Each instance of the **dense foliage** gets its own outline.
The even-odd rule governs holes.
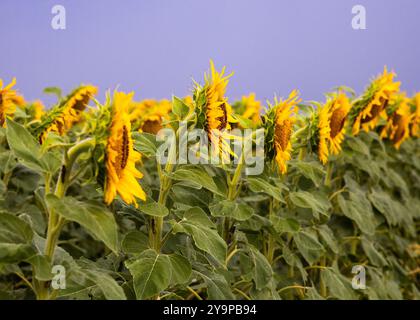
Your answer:
[[[132,95],[118,92],[107,94],[104,104],[94,98],[96,87],[81,86],[64,98],[56,87],[45,91],[58,95],[58,103],[44,112],[41,102],[27,103],[10,85],[0,90],[2,126],[0,136],[0,299],[420,299],[419,285],[420,147],[418,132],[420,98],[407,99],[388,77],[387,72],[372,83],[361,97],[346,98],[350,89],[340,88],[324,102],[301,103],[294,91],[287,100],[277,99],[264,110],[261,103],[252,95],[229,105],[223,93],[229,79],[216,72],[212,64],[212,72],[205,79],[205,85],[195,84],[193,96],[180,99],[134,102]],[[157,164],[157,155],[162,145],[156,134],[163,127],[175,129],[176,146],[181,140],[181,120],[190,128],[206,129],[211,145],[222,148],[235,138],[229,137],[218,142],[209,129],[251,128],[265,132],[264,171],[256,175],[246,175],[242,155],[222,149],[221,158],[240,161],[220,164]],[[352,287],[355,266],[365,267],[366,288],[357,290]],[[65,272],[58,289],[52,286],[58,273],[54,266],[63,266]],[[179,150],[170,148],[168,157],[178,157]],[[334,124],[337,109],[346,113]],[[342,130],[340,140],[333,140]]]

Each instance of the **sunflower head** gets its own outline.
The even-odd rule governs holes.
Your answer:
[[[133,129],[152,134],[156,134],[164,127],[164,123],[170,119],[170,113],[172,110],[172,105],[170,101],[165,99],[159,101],[150,99],[135,103],[130,107],[130,118],[133,124]]]
[[[91,85],[83,85],[76,89],[56,106],[50,110],[41,124],[37,129],[38,139],[42,144],[49,132],[53,132],[59,135],[63,135],[72,128],[74,124],[78,123],[82,118],[83,112],[89,102],[97,92],[97,88]]]
[[[232,109],[225,96],[226,87],[232,74],[226,76],[224,75],[225,69],[224,67],[221,72],[217,72],[212,61],[210,61],[211,70],[209,74],[205,74],[205,84],[203,87],[197,84],[194,93],[193,98],[195,103],[197,118],[197,125],[205,129],[212,147],[220,150],[223,158],[228,157],[232,152],[224,136],[225,130],[229,130],[231,127],[231,123],[236,122],[232,115]]]
[[[16,83],[16,79],[13,78],[11,83],[3,87],[3,82],[0,78],[0,127],[4,127],[6,122],[5,121],[7,116],[13,115],[17,106],[23,106],[25,103],[23,97],[18,94],[17,91],[12,89]]]
[[[411,102],[412,116],[412,120],[410,126],[410,132],[412,137],[420,137],[420,92],[419,92],[412,98]]]
[[[392,104],[389,105],[387,112],[387,121],[385,125],[382,129],[380,134],[381,138],[388,138],[398,150],[402,143],[410,137],[410,124],[413,117],[409,103],[410,101],[403,92],[394,97]]]
[[[257,100],[255,93],[252,93],[248,96],[243,96],[241,100],[234,104],[234,109],[237,115],[239,113],[239,119],[243,121],[238,124],[243,128],[252,127],[255,128],[261,124],[261,112],[263,108],[261,102]]]
[[[283,99],[277,100],[277,98],[272,106],[271,104],[269,109],[263,118],[263,125],[266,137],[265,150],[269,158],[275,158],[279,171],[283,174],[287,173],[287,161],[290,160],[292,151],[291,138],[295,116],[297,112],[297,104],[301,101],[298,97],[298,91],[294,90],[290,94],[288,98],[284,100]]]
[[[355,102],[351,112],[352,126],[352,131],[354,135],[357,135],[362,128],[365,131],[369,131],[375,128],[381,116],[384,116],[384,110],[385,110],[395,94],[399,91],[400,83],[393,80],[395,74],[391,72],[390,74],[385,67],[383,74],[374,79],[367,89],[363,96],[359,100]]]
[[[109,121],[107,128],[107,135],[104,142],[105,148],[105,184],[104,199],[106,204],[110,204],[118,194],[125,203],[137,206],[137,199],[146,200],[146,195],[142,188],[137,180],[143,177],[142,173],[136,168],[136,163],[141,160],[141,154],[134,150],[131,134],[131,125],[129,109],[132,102],[133,93],[127,94],[120,92],[114,92],[113,101],[109,105],[109,112],[102,112]]]

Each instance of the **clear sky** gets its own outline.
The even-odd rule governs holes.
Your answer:
[[[322,99],[325,92],[338,85],[347,85],[360,92],[372,77],[382,71],[384,64],[396,71],[404,89],[410,94],[420,89],[420,0],[410,0],[201,0],[0,0],[0,77],[8,82],[13,75],[17,77],[17,88],[29,99],[39,98],[49,101],[41,91],[47,86],[58,86],[67,92],[82,82],[99,85],[101,98],[106,89],[119,86],[121,90],[136,91],[136,99],[169,97],[173,94],[180,96],[187,95],[192,87],[192,78],[201,82],[211,57],[219,68],[224,65],[235,73],[230,82],[227,94],[231,101],[254,91],[260,100],[271,99],[275,93],[284,97],[292,88],[298,88],[305,100]],[[66,8],[67,30],[53,30],[51,26],[51,8],[58,3]],[[353,30],[351,25],[353,5],[363,4],[367,11],[367,30]]]

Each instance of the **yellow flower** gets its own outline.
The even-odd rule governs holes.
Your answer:
[[[282,174],[285,174],[287,171],[287,161],[291,160],[291,155],[292,147],[290,138],[292,133],[292,127],[294,123],[295,119],[295,114],[297,111],[297,105],[300,101],[298,97],[298,91],[294,89],[290,94],[287,100],[281,100],[275,107],[274,137],[275,157],[279,169]]]
[[[213,147],[218,148],[221,152],[223,159],[226,159],[232,152],[224,136],[223,132],[230,129],[230,123],[235,121],[232,116],[232,109],[224,95],[225,93],[229,78],[232,74],[224,77],[225,66],[219,74],[215,69],[213,61],[210,61],[211,69],[211,75],[205,75],[205,85],[204,89],[206,101],[205,104],[205,127],[210,141]]]
[[[330,104],[326,104],[319,109],[318,116],[318,156],[320,160],[323,164],[326,164],[328,160],[329,152],[328,144],[330,136],[331,131],[329,119],[330,117]]]
[[[16,84],[16,80],[17,79],[13,78],[11,83],[3,88],[3,82],[0,78],[0,126],[3,127],[5,126],[5,121],[7,116],[14,114],[16,106],[21,106],[25,104],[23,97],[19,96],[15,90],[12,90],[12,87]]]
[[[411,136],[414,137],[420,137],[420,92],[414,96],[413,101],[414,106],[415,110],[412,117],[411,128]]]
[[[329,138],[330,146],[330,150],[332,154],[337,155],[341,152],[341,145],[344,139],[345,131],[345,124],[347,120],[348,115],[351,109],[351,104],[347,96],[343,93],[339,93],[331,102],[329,124],[330,122],[330,134]]]
[[[62,135],[73,127],[74,124],[80,121],[83,112],[90,100],[97,92],[97,88],[90,85],[85,86],[81,86],[72,93],[57,107],[51,111],[51,117],[47,119],[45,124],[41,125],[43,129],[39,137],[40,143],[43,143],[49,131]]]
[[[351,105],[348,98],[345,94],[340,92],[331,96],[323,107],[320,107],[318,115],[318,154],[320,161],[325,165],[328,161],[329,154],[339,154],[341,150],[341,144],[344,138],[345,132],[345,124],[349,112],[351,108]]]
[[[248,96],[243,96],[242,99],[242,103],[245,107],[245,111],[242,115],[242,117],[246,119],[250,119],[255,126],[257,126],[261,121],[261,116],[262,106],[261,102],[255,99],[256,96],[255,93],[252,93]]]
[[[170,101],[165,99],[158,101],[150,99],[142,101],[138,103],[134,103],[131,107],[130,114],[130,118],[136,129],[137,127],[139,131],[153,134],[157,134],[159,130],[163,128],[164,121],[169,120],[169,115],[172,109],[172,105]]]
[[[395,101],[396,107],[394,111],[388,116],[387,122],[380,134],[381,138],[389,138],[392,142],[396,149],[399,149],[402,143],[410,137],[410,124],[412,116],[409,104],[409,99],[403,94],[401,94],[396,97]]]
[[[33,119],[36,120],[41,120],[42,117],[45,112],[44,110],[45,108],[42,102],[38,100],[36,100],[33,104]]]
[[[372,82],[364,96],[355,106],[354,110],[358,113],[354,120],[352,132],[356,136],[362,128],[367,132],[376,127],[377,123],[393,96],[395,94],[399,91],[400,83],[392,81],[395,75],[394,73],[389,73],[385,67],[383,74],[379,76]]]
[[[146,195],[136,178],[144,177],[141,172],[136,169],[136,162],[141,161],[141,154],[133,149],[133,142],[131,136],[131,124],[129,112],[129,107],[132,102],[133,93],[127,94],[118,91],[114,95],[114,99],[112,107],[112,121],[106,147],[106,172],[105,195],[105,203],[110,204],[118,194],[126,204],[133,204],[137,207],[136,197],[144,201],[146,200]]]

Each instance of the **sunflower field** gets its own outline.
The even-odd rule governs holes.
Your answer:
[[[403,91],[393,72],[386,69],[369,83],[360,96],[348,87],[338,87],[321,101],[301,101],[299,90],[263,103],[253,93],[237,101],[228,101],[225,92],[231,76],[210,63],[210,72],[195,83],[191,96],[161,100],[134,101],[134,93],[110,91],[100,98],[94,85],[81,85],[64,97],[58,88],[46,88],[45,92],[58,97],[55,105],[46,109],[41,101],[27,102],[16,88],[15,79],[10,84],[0,81],[0,299],[226,300],[319,299],[419,299],[420,249],[419,238],[420,190],[420,93],[411,97]],[[252,170],[245,161],[254,154],[257,170]],[[162,138],[162,132],[174,132],[169,141]],[[194,130],[200,133],[193,139],[184,137]],[[188,157],[181,156],[183,145]]]

